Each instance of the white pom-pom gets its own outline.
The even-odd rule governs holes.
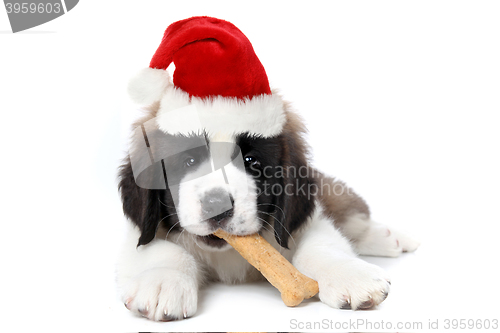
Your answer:
[[[137,103],[143,105],[149,105],[161,99],[167,87],[171,84],[169,75],[167,71],[162,69],[154,69],[149,67],[143,69],[134,77],[130,81],[128,87],[128,93],[132,100]]]

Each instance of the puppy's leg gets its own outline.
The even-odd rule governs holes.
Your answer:
[[[373,221],[364,214],[353,214],[346,219],[341,228],[343,234],[350,239],[357,253],[363,255],[378,256],[395,257],[399,256],[402,252],[411,252],[416,250],[419,246],[419,242],[402,232]]]
[[[418,248],[419,242],[405,234],[392,228],[391,229],[381,224],[374,222],[370,219],[370,213],[369,208],[365,201],[344,183],[338,180],[319,174],[317,180],[320,190],[318,197],[324,209],[324,214],[333,219],[336,226],[352,243],[357,254],[378,256],[397,257],[403,252],[412,252]]]
[[[152,320],[165,321],[180,319],[190,317],[196,312],[198,288],[201,276],[195,259],[181,247],[168,241],[157,239],[136,249],[137,241],[140,235],[137,227],[132,227],[125,243],[117,268],[117,280],[123,301],[128,309]]]
[[[381,268],[357,258],[348,240],[335,228],[331,219],[323,215],[319,206],[307,228],[303,229],[297,237],[297,248],[292,260],[293,264],[304,274],[318,281],[319,287],[319,297],[325,303],[335,308],[367,309],[380,303],[387,297],[390,287],[388,276]]]

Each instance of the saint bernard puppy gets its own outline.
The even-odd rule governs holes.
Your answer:
[[[130,229],[117,266],[117,281],[125,306],[134,313],[158,321],[178,320],[196,315],[199,288],[213,280],[230,284],[261,280],[263,276],[223,240],[211,235],[219,228],[236,235],[259,233],[284,255],[302,273],[318,281],[320,300],[335,309],[369,309],[385,300],[390,290],[390,279],[383,270],[358,258],[357,254],[396,257],[402,252],[416,250],[418,243],[403,234],[372,221],[366,202],[342,182],[324,175],[308,163],[308,147],[303,138],[306,130],[301,119],[279,95],[270,90],[266,74],[248,39],[232,23],[208,17],[194,17],[170,25],[149,67],[131,81],[129,92],[134,100],[146,106],[144,116],[134,124],[129,153],[119,171],[119,186],[124,210]],[[173,61],[176,65],[172,83],[166,69]]]

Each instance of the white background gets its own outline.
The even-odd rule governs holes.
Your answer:
[[[13,325],[20,330],[47,329],[58,331],[128,331],[139,330],[172,331],[291,331],[290,320],[307,321],[365,319],[376,321],[422,321],[425,329],[430,319],[438,319],[442,330],[445,319],[499,319],[498,256],[500,161],[499,155],[500,69],[500,9],[498,2],[480,1],[287,2],[81,1],[72,11],[58,19],[22,33],[11,34],[6,12],[0,8],[1,201],[1,325]],[[395,259],[366,258],[390,271],[393,283],[390,297],[374,311],[336,311],[315,300],[293,309],[283,306],[276,290],[266,284],[231,286],[215,285],[201,291],[198,315],[186,321],[156,324],[130,314],[121,303],[114,288],[114,264],[125,226],[116,187],[116,169],[125,154],[129,125],[138,114],[124,93],[128,79],[139,69],[147,66],[168,24],[195,15],[209,15],[231,21],[247,35],[266,70],[273,88],[277,88],[305,118],[317,167],[344,180],[369,202],[375,220],[407,230],[423,242],[418,252]]]

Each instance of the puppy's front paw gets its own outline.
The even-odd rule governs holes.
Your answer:
[[[123,293],[123,300],[126,307],[130,310],[140,315],[156,321],[168,321],[188,318],[195,314],[197,307],[197,295],[198,289],[196,280],[192,277],[176,270],[165,268],[156,268],[145,271],[133,278],[125,287]]]
[[[347,309],[368,309],[379,304],[387,298],[390,288],[390,282],[384,271],[379,267],[368,263],[358,258],[354,258],[339,263],[328,268],[327,273],[318,278],[319,288],[319,298],[325,303],[334,308]]]

